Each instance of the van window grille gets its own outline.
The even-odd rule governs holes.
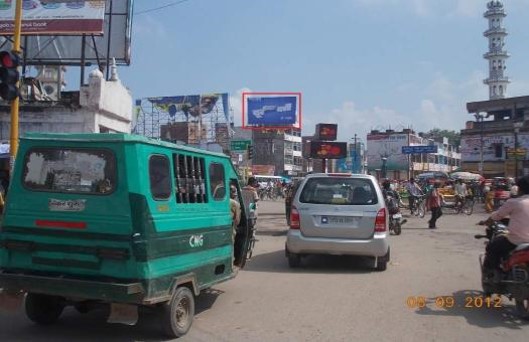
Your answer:
[[[178,203],[207,203],[206,182],[204,171],[205,167],[205,161],[203,157],[199,157],[180,154],[173,154],[176,201]]]

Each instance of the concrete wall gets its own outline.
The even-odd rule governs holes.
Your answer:
[[[107,131],[116,132],[130,133],[133,107],[132,98],[128,90],[123,86],[119,80],[113,81],[105,81],[101,72],[91,72],[89,83],[80,90],[78,103],[50,102],[21,102],[19,118],[19,130],[20,136],[25,132],[77,133],[99,133],[102,129]],[[10,136],[10,108],[6,102],[0,108],[0,140],[8,140]]]

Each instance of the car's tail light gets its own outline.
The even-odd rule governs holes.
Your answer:
[[[290,229],[300,229],[300,218],[299,213],[296,207],[294,206],[292,206],[290,214]]]
[[[375,232],[382,232],[386,231],[386,221],[387,217],[386,210],[385,208],[381,208],[378,212],[375,221]]]

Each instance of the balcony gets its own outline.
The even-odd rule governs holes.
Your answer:
[[[482,34],[486,37],[487,37],[494,34],[502,35],[504,36],[508,34],[507,30],[505,28],[501,27],[494,27],[496,28],[491,28],[487,30]]]
[[[503,51],[501,48],[499,51],[490,51],[484,54],[483,53],[483,58],[487,59],[492,58],[498,57],[502,57],[506,58],[510,57],[510,55],[507,51]]]

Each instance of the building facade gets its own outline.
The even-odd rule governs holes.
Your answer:
[[[251,161],[253,174],[258,174],[282,176],[298,176],[302,171],[303,160],[302,153],[302,146],[301,129],[294,128],[283,130],[272,129],[252,130],[252,141],[254,148],[254,155]]]
[[[385,178],[404,180],[421,173],[434,171],[451,172],[459,168],[461,160],[461,156],[456,147],[452,145],[445,139],[441,142],[435,142],[432,140],[424,138],[411,129],[406,129],[399,131],[389,129],[385,131],[373,130],[367,136],[367,150],[366,154],[367,168],[368,172],[380,179]],[[401,149],[405,146],[424,146],[427,145],[437,145],[437,153],[409,154],[404,154]]]
[[[467,122],[466,127],[461,134],[462,170],[481,173],[487,178],[496,177],[514,177],[529,174],[529,166],[527,162],[527,152],[529,148],[529,131],[528,127],[529,113],[529,96],[509,98],[467,103],[467,111],[474,116],[474,120]]]

